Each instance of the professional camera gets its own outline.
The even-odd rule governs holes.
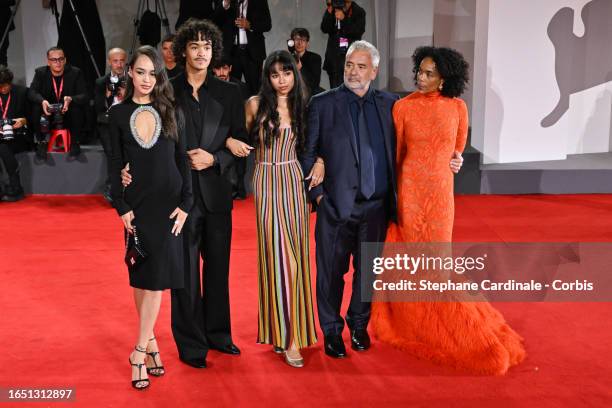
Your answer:
[[[0,118],[0,140],[5,141],[9,141],[14,139],[14,134],[15,132],[13,126],[15,123],[15,121],[11,119],[6,119]]]
[[[295,46],[295,41],[292,39],[288,39],[287,42],[288,51],[290,52],[297,62],[299,62],[299,57],[296,51]]]
[[[51,121],[55,129],[63,129],[64,116],[62,112],[63,104],[61,103],[56,103],[54,104],[49,104],[48,110],[51,115]],[[42,127],[42,120],[41,122],[41,129]]]
[[[344,9],[344,0],[333,0],[330,2],[333,9]]]
[[[125,78],[125,76],[121,76],[109,75],[108,80],[107,78],[106,85],[107,89],[111,92],[111,96],[113,97],[117,96],[118,93],[120,88],[124,88],[127,86],[127,82]]]
[[[25,135],[26,131],[27,131],[25,126],[15,129],[14,126],[17,120],[11,119],[4,119],[0,118],[0,141],[9,141],[13,140],[16,136],[21,135]]]

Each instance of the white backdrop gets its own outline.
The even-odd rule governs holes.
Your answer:
[[[611,107],[612,84],[608,82],[576,93],[571,96],[569,109],[553,126],[543,127],[541,122],[553,109],[559,99],[560,93],[555,74],[555,48],[547,32],[549,23],[555,14],[564,7],[570,7],[574,10],[573,28],[568,24],[567,41],[577,41],[593,27],[584,27],[580,12],[590,0],[513,0],[478,0],[476,16],[476,38],[472,144],[484,153],[484,163],[505,163],[565,159],[568,154],[603,152],[610,152],[611,127]],[[609,41],[604,48],[587,50],[572,56],[566,67],[578,81],[586,78],[587,72],[583,70],[584,62],[591,56],[612,53]],[[604,68],[612,72],[612,67]]]

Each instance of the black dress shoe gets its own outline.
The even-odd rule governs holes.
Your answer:
[[[81,152],[80,144],[76,142],[71,143],[71,147],[69,153],[69,157],[75,158],[79,156]]]
[[[231,343],[230,345],[222,347],[212,347],[211,345],[211,349],[218,351],[222,353],[233,355],[240,355],[240,353],[241,353],[239,349],[235,344]]]
[[[351,332],[351,346],[353,350],[360,351],[364,351],[370,348],[370,338],[366,329],[356,329]]]
[[[204,358],[194,358],[186,359],[188,358],[179,357],[180,361],[192,367],[197,368],[206,368],[207,366],[206,359]]]
[[[47,143],[45,142],[37,142],[36,146],[35,155],[36,159],[39,161],[46,161],[48,156],[47,149]]]
[[[342,358],[346,357],[346,350],[341,335],[327,335],[324,339],[324,343],[325,353],[329,356],[335,358]]]

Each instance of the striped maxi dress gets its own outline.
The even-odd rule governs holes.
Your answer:
[[[296,155],[296,139],[290,127],[280,128],[279,136],[273,139],[270,146],[265,146],[262,136],[256,150],[256,163],[253,179],[253,186],[258,236],[258,282],[259,296],[258,343],[270,344],[287,350],[293,341],[300,349],[316,343],[310,274],[309,249],[309,211],[303,179],[304,176]]]

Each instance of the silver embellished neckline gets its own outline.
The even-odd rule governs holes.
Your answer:
[[[135,140],[141,147],[145,149],[149,149],[153,147],[156,143],[160,135],[161,131],[161,119],[158,113],[152,106],[146,105],[141,105],[135,109],[130,118],[130,127],[132,135]],[[145,143],[138,135],[137,129],[135,124],[137,115],[145,111],[150,113],[154,116],[155,122],[155,128],[153,136],[149,142]]]

